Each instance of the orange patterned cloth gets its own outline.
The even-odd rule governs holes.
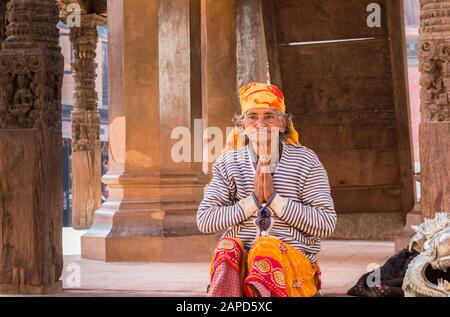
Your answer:
[[[320,269],[317,263],[312,263],[298,250],[276,238],[268,236],[262,236],[255,243],[247,256],[240,239],[234,238],[222,238],[218,243],[212,257],[210,275],[211,273],[211,285],[214,285],[215,292],[222,294],[242,294],[242,287],[246,297],[251,297],[258,296],[255,285],[261,285],[269,291],[274,297],[306,297],[315,296],[321,288],[320,276],[321,277]],[[221,273],[216,269],[226,263],[233,269],[228,273],[236,276],[240,276],[240,281],[236,281],[232,284],[225,287],[235,289],[217,290],[221,286],[215,285],[215,280],[224,280],[224,278],[216,275]]]
[[[321,273],[318,264],[309,261],[304,255],[289,244],[285,243],[278,239],[268,236],[260,236],[250,251],[248,257],[248,271],[249,273],[244,282],[244,291],[247,296],[252,296],[252,290],[248,286],[249,282],[254,281],[264,284],[276,297],[308,297],[315,296],[321,287],[320,282]]]
[[[280,89],[276,86],[268,84],[251,82],[251,83],[244,85],[240,90],[240,97],[241,111],[244,115],[249,109],[269,108],[273,108],[285,114],[286,108],[284,96]],[[223,151],[224,153],[230,150],[236,149],[244,145],[245,139],[242,129],[238,127],[235,127],[227,138],[226,146]],[[299,136],[292,123],[290,127],[290,134],[286,142],[289,143],[299,144]]]
[[[284,113],[286,109],[284,98],[284,96],[280,89],[276,86],[263,83],[258,83],[252,82],[245,85],[240,89],[240,101],[242,114],[251,109],[266,108],[272,108]]]

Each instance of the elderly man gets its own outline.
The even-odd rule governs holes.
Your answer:
[[[331,235],[335,229],[336,217],[327,174],[317,156],[312,150],[300,145],[290,116],[285,113],[284,95],[276,86],[259,83],[249,83],[240,89],[241,115],[237,119],[235,128],[228,138],[224,151],[213,166],[213,178],[198,209],[197,222],[199,229],[206,233],[224,232],[212,255],[208,296],[275,296],[279,297],[296,296],[316,296],[320,289],[320,272],[317,260],[321,238]]]

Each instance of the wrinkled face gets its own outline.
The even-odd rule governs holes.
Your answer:
[[[269,143],[274,137],[278,138],[280,133],[285,132],[287,123],[287,120],[284,114],[271,108],[262,108],[258,109],[251,109],[246,112],[244,116],[242,124],[246,134],[251,141],[259,144],[264,143]]]

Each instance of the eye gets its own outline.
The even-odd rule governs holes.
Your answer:
[[[267,114],[264,116],[265,120],[274,120],[275,119],[275,115],[273,114]]]
[[[257,118],[258,117],[254,114],[251,114],[247,115],[247,118],[251,120],[256,120]]]

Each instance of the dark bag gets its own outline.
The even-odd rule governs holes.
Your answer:
[[[403,297],[404,295],[402,288],[403,281],[408,265],[419,253],[415,252],[409,252],[406,248],[397,254],[389,258],[384,265],[377,269],[381,271],[373,275],[374,271],[364,274],[352,288],[348,290],[347,295],[363,297]],[[371,278],[378,275],[380,279],[380,284],[369,287],[367,283],[369,277],[369,283],[370,285]]]

